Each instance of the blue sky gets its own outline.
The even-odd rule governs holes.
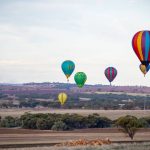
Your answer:
[[[150,30],[150,0],[66,0],[0,0],[0,82],[8,83],[37,82],[42,82],[46,81],[53,82],[67,82],[61,70],[61,64],[64,60],[69,59],[75,61],[76,67],[75,72],[82,71],[86,73],[88,77],[87,84],[108,84],[108,82],[104,75],[104,71],[106,67],[111,66],[117,67],[118,75],[114,81],[113,85],[143,85],[150,86],[150,71],[144,78],[138,67],[140,63],[133,51],[131,43],[132,38],[135,33],[140,30]],[[73,79],[74,73],[70,80],[71,84],[75,81]]]

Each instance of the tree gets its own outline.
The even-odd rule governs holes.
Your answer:
[[[37,118],[35,117],[36,116],[28,113],[26,113],[20,117],[20,119],[22,123],[22,127],[28,129],[36,129],[37,127],[36,126]]]
[[[52,130],[61,131],[67,130],[67,125],[62,121],[57,121],[57,123],[56,121],[52,127]]]
[[[15,118],[14,118],[10,116],[6,116],[5,118],[1,120],[1,127],[8,127],[6,128],[16,127]]]
[[[48,129],[47,122],[46,120],[42,118],[38,118],[36,122],[36,125],[37,129],[43,130],[47,130]]]
[[[112,123],[113,122],[109,119],[108,118],[99,116],[99,114],[91,114],[93,115],[89,115],[87,119],[88,119],[88,127],[91,128],[103,128],[110,127]]]
[[[1,126],[1,119],[2,119],[0,115],[0,128]]]
[[[121,127],[123,132],[127,133],[129,137],[133,140],[133,138],[139,127],[140,128],[145,126],[137,119],[137,118],[133,116],[127,115],[128,116],[120,117],[118,120],[117,118],[116,125]]]
[[[148,125],[149,128],[150,126],[150,117],[143,117],[145,118],[141,118],[145,120]]]
[[[77,114],[65,114],[63,115],[62,116],[61,120],[65,123],[66,123],[69,129],[78,129],[85,128],[87,124],[85,120],[85,118],[88,118]]]

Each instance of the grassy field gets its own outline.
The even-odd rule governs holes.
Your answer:
[[[105,145],[97,147],[86,147],[88,146],[84,147],[58,147],[60,148],[56,147],[40,147],[24,148],[16,148],[2,149],[5,150],[42,150],[40,149],[45,150],[149,150],[150,148],[150,143],[134,143],[132,144],[119,144]]]
[[[120,131],[120,130],[114,128],[96,129],[86,129],[70,131],[50,131],[36,130],[18,129],[14,129],[0,128],[0,147],[2,147],[4,145],[21,145],[19,144],[38,146],[36,145],[41,145],[45,144],[46,145],[60,143],[70,140],[85,139],[98,139],[96,138],[104,139],[108,138],[113,142],[131,141],[129,137],[125,134],[121,132]],[[150,129],[140,129],[135,136],[134,141],[149,141],[150,139]]]
[[[33,113],[33,114],[40,113],[58,113],[62,114],[67,113],[75,113],[83,115],[89,115],[87,114],[97,113],[101,115],[101,116],[105,116],[113,120],[114,119],[116,119],[120,117],[120,116],[131,115],[138,117],[138,118],[146,116],[150,116],[150,110],[89,110],[73,109],[47,109],[43,108],[45,109],[0,109],[0,116],[4,117],[9,115],[17,117],[17,116],[21,116],[22,115],[26,112]]]

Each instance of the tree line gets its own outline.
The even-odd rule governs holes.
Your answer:
[[[140,118],[139,119],[133,116],[128,115],[126,116],[121,117],[115,120],[111,120],[106,117],[102,117],[98,114],[92,114],[87,116],[83,116],[78,114],[48,114],[50,113],[45,114],[39,113],[40,114],[35,114],[25,113],[25,114],[18,118],[18,117],[7,116],[3,118],[1,116],[0,119],[0,127],[6,127],[8,128],[19,127],[27,129],[31,129],[48,130],[62,131],[78,129],[93,128],[102,128],[119,127],[123,132],[127,133],[132,140],[134,136],[138,129],[139,128],[150,128],[150,117]]]
[[[19,117],[20,118],[16,117],[9,116],[3,117],[5,118],[0,117],[0,126],[3,127],[11,128],[12,127],[19,127],[27,129],[31,129],[50,130],[71,130],[75,129],[94,128],[105,128],[112,127],[116,126],[120,124],[120,120],[126,121],[127,121],[127,118],[123,117],[121,117],[115,120],[110,120],[109,118],[100,116],[99,114],[92,114],[87,116],[83,116],[78,114],[55,114],[49,114],[51,113],[44,114],[40,113],[36,114],[25,113],[25,114]],[[139,119],[133,116],[131,120],[137,120],[141,127],[150,127],[150,117],[140,118]]]
[[[71,91],[68,95],[68,99],[64,106],[64,108],[69,109],[75,108],[84,109],[113,109],[111,110],[120,109],[144,109],[144,100],[146,104],[146,109],[150,109],[150,96],[141,96],[122,94],[99,94],[93,93],[88,94],[84,93],[71,93]],[[25,93],[19,92],[21,93],[14,95],[16,96],[16,100],[20,102],[19,103],[16,107],[16,104],[13,104],[13,100],[9,100],[9,97],[7,97],[7,95],[0,93],[0,101],[2,98],[3,101],[1,104],[0,102],[0,108],[8,108],[15,107],[19,108],[26,107],[30,107],[32,108],[40,106],[52,108],[59,108],[61,107],[57,97],[58,96],[58,92],[52,92],[48,94],[36,93]],[[83,101],[79,98],[87,98],[91,100]],[[41,101],[37,99],[44,99],[47,101]],[[8,100],[10,101],[8,102],[4,102],[4,100],[3,99]],[[54,101],[50,101],[50,99],[53,100]],[[46,100],[48,100],[49,98],[49,101]]]

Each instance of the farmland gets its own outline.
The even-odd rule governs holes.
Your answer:
[[[79,91],[73,86],[75,85],[70,85],[70,89],[68,92],[64,84],[45,85],[45,84],[34,85],[30,85],[14,86],[1,86],[1,96],[0,103],[1,107],[0,112],[0,117],[5,118],[6,116],[19,117],[25,113],[36,114],[40,113],[43,114],[49,113],[52,114],[67,114],[65,113],[73,114],[75,113],[80,115],[87,116],[96,113],[103,117],[103,116],[108,118],[114,120],[122,116],[132,115],[138,118],[150,116],[150,104],[149,106],[150,101],[149,88],[145,87],[141,88],[137,87],[115,87],[111,88],[107,86],[88,86]],[[42,150],[57,150],[61,150],[61,148],[53,147],[48,147],[50,146],[59,143],[71,140],[83,139],[84,138],[89,140],[99,138],[104,139],[109,138],[113,142],[126,142],[131,141],[129,137],[116,128],[103,128],[80,129],[76,129],[72,131],[63,131],[41,130],[36,129],[36,130],[16,128],[9,129],[7,128],[0,128],[0,147],[13,147],[10,150],[20,149],[25,150],[33,150],[35,149],[40,150],[43,145]],[[150,129],[140,129],[136,134],[133,141],[140,142],[148,142],[143,144],[143,147],[147,147],[150,136]],[[62,90],[66,90],[69,96],[67,102],[64,107],[61,108],[58,102],[57,98],[57,94]],[[124,145],[113,144],[111,145],[105,145],[101,147],[97,147],[96,150],[101,150],[102,148],[109,149],[114,149],[120,148],[123,150]],[[68,148],[64,147],[63,150],[95,150],[95,148],[88,147],[82,148]],[[146,102],[146,110],[143,110],[144,99]],[[125,107],[120,107],[119,103],[120,104],[124,104]],[[129,149],[133,150],[132,149],[132,145],[129,144]],[[139,144],[135,145],[136,146],[139,148]],[[142,92],[144,88],[146,92]],[[38,148],[29,148],[30,147],[36,147]],[[28,147],[26,148],[20,148],[22,147]]]
[[[48,145],[52,144],[59,143],[70,140],[84,139],[82,138],[89,139],[94,139],[99,138],[104,139],[109,138],[111,141],[116,142],[121,141],[119,142],[126,141],[130,141],[130,138],[125,134],[121,132],[117,129],[86,129],[70,131],[45,131],[37,130],[17,129],[7,129],[1,128],[0,131],[0,145],[2,148],[2,145],[7,145],[5,146],[11,145],[11,147],[16,146],[14,145],[20,146],[24,144],[24,145],[29,146],[27,145],[34,146]],[[134,142],[135,141],[149,141],[150,137],[150,130],[148,129],[140,129],[135,136]]]
[[[139,118],[141,117],[145,117],[150,115],[150,110],[90,110],[74,109],[45,109],[47,108],[39,109],[33,109],[29,108],[27,109],[0,109],[0,116],[5,117],[5,116],[9,116],[9,115],[11,116],[18,117],[22,115],[26,112],[33,114],[42,113],[55,113],[60,114],[71,113],[69,114],[75,113],[83,115],[87,115],[95,113],[101,114],[99,115],[102,116],[108,117],[108,118],[113,120],[119,118],[120,116],[131,115],[135,116]]]
[[[133,144],[119,144],[105,145],[97,147],[93,146],[95,147],[74,147],[76,148],[70,147],[63,147],[59,148],[55,147],[42,147],[42,150],[149,150],[150,144],[150,143],[135,143]],[[14,148],[4,149],[7,150],[41,150],[41,147],[36,147],[32,148]]]

